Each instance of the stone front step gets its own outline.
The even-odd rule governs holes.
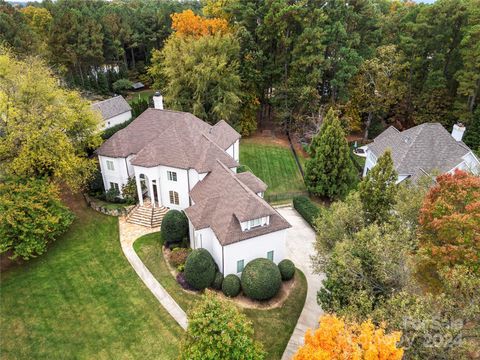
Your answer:
[[[159,207],[154,208],[150,206],[143,206],[137,205],[129,214],[127,217],[127,222],[147,227],[157,227],[161,226],[163,218],[169,209],[165,207]]]

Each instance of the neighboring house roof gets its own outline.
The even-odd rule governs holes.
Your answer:
[[[189,113],[149,108],[125,128],[117,132],[96,151],[97,155],[112,157],[120,157],[125,158],[132,154],[131,164],[146,167],[151,167],[162,165],[185,169],[194,168],[200,173],[206,173],[214,167],[217,158],[229,167],[239,167],[238,163],[224,151],[241,137],[238,133],[226,123],[218,126],[212,126]]]
[[[145,85],[141,82],[137,82],[132,84],[132,89],[137,90],[145,87]]]
[[[92,109],[100,112],[104,120],[107,120],[116,116],[122,114],[126,112],[131,111],[131,108],[127,101],[121,96],[117,96],[100,102],[95,103],[91,105]]]
[[[441,172],[446,172],[463,162],[463,157],[471,151],[462,141],[456,141],[446,129],[440,123],[425,123],[401,132],[391,126],[374,139],[373,143],[368,145],[368,150],[372,152],[378,159],[387,149],[391,150],[394,165],[399,175],[409,175],[414,181],[426,174],[430,174],[432,171],[437,170]]]
[[[263,199],[241,180],[246,180],[252,183],[253,174],[249,175],[235,174],[219,160],[208,175],[191,190],[190,195],[195,204],[184,211],[196,230],[210,227],[222,245],[228,245],[243,240],[289,228],[290,224]],[[246,221],[260,218],[270,216],[269,225],[254,228],[250,230],[242,231],[240,223]],[[257,179],[256,184],[264,183]]]

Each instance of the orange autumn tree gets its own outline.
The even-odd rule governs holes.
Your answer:
[[[213,35],[219,33],[228,33],[228,24],[227,20],[219,18],[205,18],[195,14],[192,10],[186,10],[181,13],[176,13],[171,15],[172,21],[172,29],[175,31],[176,35],[183,36],[189,36],[200,37],[208,35]]]
[[[376,328],[369,319],[361,324],[353,323],[347,323],[334,315],[326,314],[320,320],[319,328],[313,333],[308,329],[305,338],[305,343],[298,351],[293,359],[296,360],[368,360],[400,360],[403,355],[403,349],[396,347],[401,337],[401,332],[396,332],[386,335],[383,327]]]
[[[438,264],[450,266],[461,264],[469,266],[478,272],[480,259],[480,177],[472,175],[463,171],[457,170],[452,174],[445,174],[437,177],[437,184],[431,188],[424,201],[420,214],[419,240],[421,249]]]

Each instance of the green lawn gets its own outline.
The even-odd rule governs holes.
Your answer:
[[[268,201],[278,201],[290,199],[295,195],[306,192],[306,190],[302,177],[290,148],[282,144],[278,144],[263,138],[241,139],[240,150],[240,163],[249,166],[253,173],[265,182],[269,186],[264,198]],[[303,157],[300,162],[303,163]]]
[[[255,331],[255,337],[264,344],[264,347],[268,354],[267,359],[271,360],[276,359],[280,359],[296,324],[298,318],[303,308],[306,296],[307,286],[306,280],[304,274],[298,270],[295,276],[300,280],[291,294],[282,307],[275,309],[267,310],[245,309],[242,311],[252,320]],[[186,312],[199,297],[197,294],[188,294],[183,291],[169,271],[161,250],[160,233],[154,233],[142,237],[134,243],[134,249],[147,267],[161,284]]]
[[[0,292],[0,346],[2,359],[176,359],[182,330],[168,314],[144,285],[124,257],[119,243],[117,218],[102,215],[86,207],[78,197],[75,213],[78,217],[68,232],[53,244],[45,255],[2,273]]]

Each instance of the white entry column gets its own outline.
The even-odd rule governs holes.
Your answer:
[[[159,178],[157,179],[156,180],[157,193],[158,203],[159,207],[162,207],[162,203],[161,194],[162,193],[160,187],[160,178]]]
[[[139,177],[139,175],[135,175],[136,184],[137,188],[137,193],[140,205],[143,206],[143,196],[142,192],[141,181]]]
[[[148,179],[148,185],[150,198],[153,208],[155,208],[155,198],[153,188],[153,184],[151,179],[150,178],[146,178]]]

